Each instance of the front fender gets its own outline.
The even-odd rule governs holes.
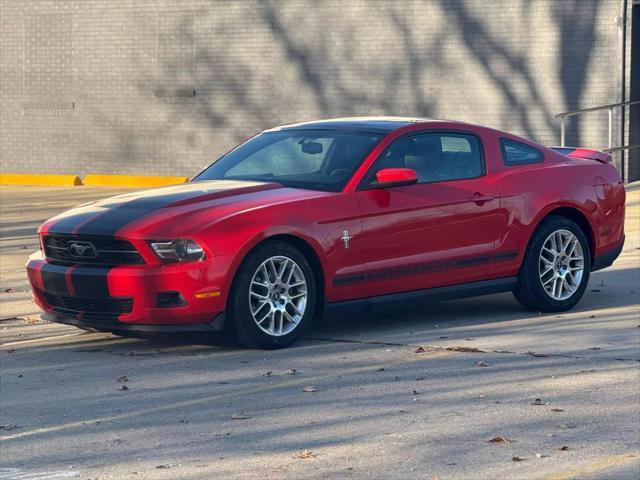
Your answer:
[[[229,291],[232,285],[233,281],[240,266],[249,253],[260,244],[270,239],[286,237],[292,237],[307,244],[313,251],[318,259],[322,270],[321,275],[325,283],[324,288],[327,289],[326,259],[322,247],[313,236],[303,230],[292,226],[284,225],[272,227],[263,231],[258,232],[242,244],[234,256],[229,268],[228,281],[224,291]]]

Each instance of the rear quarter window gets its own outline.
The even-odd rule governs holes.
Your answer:
[[[503,163],[508,166],[515,166],[542,163],[544,160],[544,155],[539,149],[517,141],[501,138],[500,141]]]

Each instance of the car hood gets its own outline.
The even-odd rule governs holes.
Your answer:
[[[40,233],[48,233],[111,236],[124,236],[144,238],[150,235],[179,235],[185,232],[193,232],[204,226],[203,219],[208,223],[249,208],[268,205],[307,196],[316,196],[324,193],[320,192],[283,187],[280,183],[268,182],[223,180],[201,181],[120,195],[80,206],[65,212],[45,222],[40,229]],[[198,223],[193,222],[195,214],[198,214]],[[206,220],[201,214],[206,209]]]

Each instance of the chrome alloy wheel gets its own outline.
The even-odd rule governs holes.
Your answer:
[[[272,336],[283,336],[293,331],[301,321],[305,312],[307,300],[307,283],[304,275],[298,264],[290,258],[283,256],[274,256],[264,261],[257,269],[252,278],[249,290],[249,301],[251,314],[256,325],[265,333]]]
[[[581,283],[584,270],[584,253],[579,239],[570,230],[560,229],[550,234],[543,244],[539,258],[539,278],[546,293],[553,299],[562,301],[571,297],[577,290]]]

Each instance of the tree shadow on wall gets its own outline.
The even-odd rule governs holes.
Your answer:
[[[282,72],[276,70],[279,65],[271,65],[272,73],[266,75],[259,55],[269,56],[269,52],[256,52],[257,57],[234,55],[233,50],[216,43],[196,42],[188,20],[181,21],[176,28],[176,35],[190,35],[193,43],[195,68],[182,75],[179,86],[175,86],[175,71],[182,69],[181,60],[169,58],[158,64],[154,80],[152,74],[139,82],[141,90],[148,90],[150,84],[155,83],[157,92],[169,92],[162,100],[170,114],[165,125],[176,125],[187,115],[205,121],[212,131],[230,130],[234,141],[242,141],[250,134],[277,124],[316,118],[365,115],[395,115],[427,117],[435,113],[434,104],[422,82],[425,77],[443,75],[442,52],[447,34],[442,30],[429,44],[422,43],[406,18],[399,13],[401,9],[387,6],[396,37],[390,41],[402,49],[381,71],[354,48],[359,40],[351,29],[323,31],[312,39],[301,37],[290,21],[286,22],[279,3],[259,3],[256,13],[258,19],[266,29],[270,43],[268,48],[275,51],[275,56],[286,61],[286,67],[295,73],[294,92],[281,82]],[[320,5],[311,2],[305,9],[305,15],[321,18]],[[396,91],[401,80],[410,85],[410,94],[401,99]],[[181,99],[176,93],[186,93]],[[185,95],[192,90],[194,95]]]
[[[567,112],[586,107],[580,102],[588,79],[587,73],[595,44],[596,30],[596,19],[598,14],[599,0],[570,0],[562,5],[554,4],[554,19],[560,35],[560,75]],[[581,120],[579,116],[571,118],[571,127],[567,134],[567,144],[579,146],[583,145],[581,135]],[[572,8],[566,8],[567,3]]]
[[[388,19],[391,35],[376,37],[380,58],[375,59],[362,52],[363,42],[370,42],[372,37],[368,32],[365,39],[358,36],[355,28],[346,28],[344,22],[308,33],[287,10],[288,4],[277,2],[260,2],[252,12],[266,37],[253,56],[233,54],[257,48],[253,39],[227,37],[232,48],[219,42],[196,41],[192,18],[177,23],[176,35],[187,39],[193,50],[194,68],[184,68],[181,58],[172,57],[161,59],[153,76],[157,91],[171,91],[176,70],[181,72],[180,87],[172,90],[193,93],[173,101],[162,99],[169,114],[161,130],[170,136],[173,126],[185,120],[196,119],[221,138],[221,151],[245,139],[248,135],[277,124],[319,118],[362,115],[442,116],[455,117],[456,111],[439,111],[437,104],[455,103],[455,99],[435,98],[429,93],[431,84],[442,83],[449,73],[445,53],[454,41],[460,41],[469,55],[503,97],[502,104],[490,106],[492,116],[498,109],[503,111],[501,123],[511,125],[525,136],[535,139],[558,131],[558,123],[553,115],[565,105],[551,107],[541,88],[544,79],[529,61],[531,50],[515,52],[488,28],[483,17],[471,11],[465,3],[442,0],[438,3],[446,21],[419,25],[399,2],[375,4],[379,14]],[[566,108],[578,108],[586,83],[585,77],[595,40],[593,33],[599,0],[573,1],[574,9],[563,4],[553,6],[555,24],[560,34],[559,75]],[[311,18],[311,24],[331,24],[321,3],[310,2],[304,6],[304,18]],[[290,85],[282,69],[296,73]],[[340,15],[333,9],[329,15]],[[141,83],[148,89],[149,81]]]

